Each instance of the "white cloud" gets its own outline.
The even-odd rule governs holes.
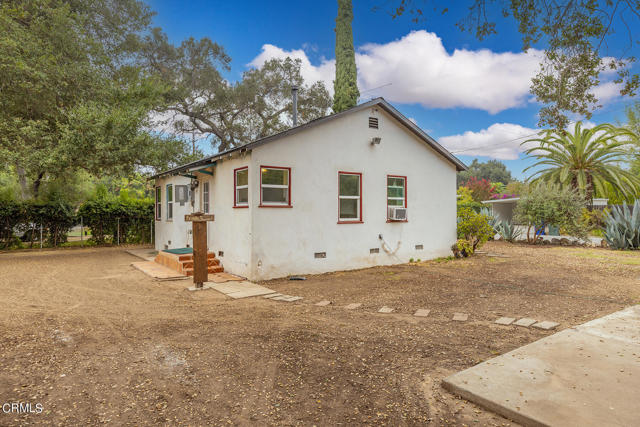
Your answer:
[[[268,60],[273,58],[282,59],[289,57],[301,60],[301,73],[306,83],[312,83],[318,81],[323,81],[331,93],[333,92],[333,81],[335,74],[335,59],[327,60],[324,58],[318,66],[312,65],[303,49],[299,49],[287,51],[271,44],[266,44],[262,46],[262,52],[247,65],[259,68]]]
[[[408,103],[419,103],[426,107],[448,108],[461,107],[474,108],[496,113],[506,109],[524,105],[530,97],[529,92],[530,80],[538,68],[542,52],[533,49],[526,53],[496,53],[487,49],[477,50],[457,49],[450,53],[446,51],[441,40],[436,34],[423,31],[415,31],[400,39],[384,44],[368,44],[362,47],[357,56],[360,80],[364,89],[376,87],[389,83],[393,84],[380,90],[381,94],[393,102]]]
[[[523,143],[529,139],[536,138],[540,130],[510,123],[496,123],[477,132],[469,131],[459,134],[439,138],[438,142],[454,154],[458,155],[479,156],[502,160],[516,160],[527,149],[536,147],[539,143],[533,142]],[[590,121],[582,121],[582,129],[591,129],[597,125]],[[566,130],[573,133],[575,122],[570,122]]]
[[[445,49],[441,39],[436,34],[422,30],[412,32],[397,40],[382,44],[366,44],[357,49],[356,60],[358,71],[358,83],[363,99],[381,96],[394,103],[416,103],[428,108],[472,108],[486,111],[492,114],[508,109],[523,106],[534,100],[530,92],[531,79],[538,71],[543,55],[543,51],[531,49],[527,52],[496,52],[486,49],[475,50],[457,49],[450,53]],[[292,57],[302,60],[302,74],[307,82],[323,81],[332,94],[336,60],[323,58],[318,65],[312,64],[305,51],[305,47],[288,51],[271,44],[264,44],[260,54],[250,62],[250,66],[260,67],[267,59]],[[619,86],[607,80],[592,91],[603,104],[619,96]],[[609,77],[609,70],[604,70],[603,76]]]
[[[467,131],[461,134],[447,136],[437,139],[441,144],[450,151],[457,155],[483,156],[503,160],[513,160],[518,159],[519,155],[527,149],[532,144],[520,145],[529,138],[534,138],[538,130],[511,123],[495,123],[489,127],[477,132]]]
[[[493,113],[525,104],[530,97],[529,92],[530,79],[538,67],[541,51],[531,50],[527,53],[496,53],[486,49],[476,51],[461,49],[448,53],[437,35],[424,31],[415,31],[398,40],[383,44],[367,44],[361,47],[356,54],[360,89],[364,98],[383,96],[391,102],[406,103],[419,103],[426,107],[446,108],[463,107],[480,109]],[[261,52],[249,65],[259,67],[268,59],[291,57],[302,60],[302,72],[305,80],[312,81],[322,80],[332,92],[335,72],[335,60],[323,59],[318,66],[312,65],[303,49],[287,51],[271,44],[264,44]],[[380,89],[370,90],[384,85],[388,85]]]
[[[602,105],[612,100],[621,96],[620,91],[623,85],[612,81],[602,83],[598,86],[593,89],[592,92],[598,100],[598,104]]]

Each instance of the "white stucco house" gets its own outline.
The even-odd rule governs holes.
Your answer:
[[[157,250],[184,248],[192,246],[191,223],[184,222],[184,215],[198,211],[215,215],[208,228],[208,246],[219,258],[226,271],[254,280],[403,263],[413,258],[422,260],[450,255],[450,247],[456,239],[456,172],[467,169],[465,165],[381,97],[352,108],[158,174],[154,176],[156,191],[156,213],[155,244]]]

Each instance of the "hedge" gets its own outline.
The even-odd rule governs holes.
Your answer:
[[[105,244],[110,237],[112,243],[116,243],[118,236],[118,225],[120,230],[119,243],[134,243],[149,242],[151,238],[151,224],[154,219],[154,204],[152,200],[144,199],[118,199],[112,200],[104,198],[96,198],[85,202],[80,207],[77,214],[83,218],[84,225],[91,228],[93,240],[99,244]]]
[[[21,246],[20,239],[25,242],[30,242],[30,246],[40,239],[40,227],[42,226],[43,237],[49,246],[57,246],[66,242],[68,232],[82,221],[85,226],[91,228],[92,238],[97,244],[116,243],[118,234],[118,223],[120,230],[120,243],[138,243],[151,241],[151,225],[154,218],[154,205],[152,200],[94,198],[83,203],[77,210],[68,202],[58,199],[46,201],[23,201],[8,198],[0,200],[0,249],[6,249],[15,246]]]

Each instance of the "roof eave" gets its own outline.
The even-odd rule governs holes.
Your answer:
[[[349,114],[355,112],[378,105],[408,128],[417,136],[425,142],[446,159],[455,165],[457,171],[463,171],[468,170],[467,166],[411,121],[385,100],[379,97],[338,113],[326,116],[273,135],[265,137],[244,145],[230,149],[212,156],[181,166],[159,173],[149,178],[149,180],[158,178],[167,175],[173,175],[195,166],[201,166],[204,162],[217,160],[227,155],[230,155],[237,151],[247,151],[276,139],[288,136]]]

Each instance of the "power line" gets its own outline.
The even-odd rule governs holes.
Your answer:
[[[462,150],[452,151],[451,152],[452,154],[456,154],[468,151],[492,147],[508,143],[533,136],[536,136],[540,133],[538,132],[512,139],[499,142],[494,144],[481,146],[479,147],[475,147]]]
[[[499,142],[494,144],[486,145],[478,147],[474,147],[462,150],[450,151],[453,154],[457,154],[469,151],[477,150],[487,148],[493,147],[509,143],[521,139],[539,135],[539,134],[546,129],[540,129],[540,131],[527,135],[512,139]],[[606,113],[612,113],[624,110],[631,106],[631,102],[623,107],[608,111]],[[599,113],[601,114],[605,112]]]

